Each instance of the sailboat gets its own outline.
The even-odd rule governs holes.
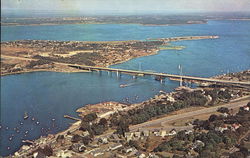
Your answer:
[[[28,117],[29,117],[27,112],[24,113],[24,118],[23,116],[24,120],[28,119]]]

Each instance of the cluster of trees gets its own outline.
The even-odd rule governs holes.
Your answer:
[[[36,61],[32,61],[25,67],[28,68],[32,68],[39,65],[49,64],[53,63],[51,61],[44,59],[40,59]]]
[[[90,136],[99,135],[103,134],[108,128],[108,123],[106,119],[104,118],[100,119],[99,122],[96,122],[97,117],[96,113],[91,113],[86,115],[82,118],[82,119],[80,127],[80,130],[87,131],[89,132]]]
[[[176,97],[177,101],[173,103],[172,103],[168,101],[167,100],[154,102],[144,106],[143,108],[129,110],[128,112],[124,113],[116,114],[114,115],[110,118],[111,126],[118,126],[118,130],[117,133],[123,133],[129,128],[125,128],[126,126],[131,125],[139,124],[147,121],[155,117],[175,111],[184,108],[192,106],[203,106],[206,104],[207,100],[206,96],[203,95],[201,91],[195,91],[193,92],[185,92],[177,95]],[[119,126],[123,126],[124,127],[119,127]]]
[[[214,105],[217,104],[220,100],[224,100],[229,101],[232,97],[230,91],[228,89],[222,90],[215,88],[212,90],[207,90],[205,91],[205,95],[208,95],[212,97],[212,101],[208,104],[210,105]]]
[[[96,64],[92,61],[97,60],[102,60],[103,58],[102,56],[97,53],[79,53],[75,55],[72,55],[74,56],[63,58],[65,57],[45,57],[38,55],[34,56],[34,58],[47,61],[56,62],[68,63],[71,64],[69,63],[78,64],[82,64],[92,66],[93,66]]]
[[[223,154],[221,149],[227,150],[232,147],[240,143],[239,141],[245,136],[250,129],[250,112],[240,108],[240,111],[236,115],[232,116],[224,117],[216,115],[211,115],[208,120],[203,121],[199,120],[194,121],[195,129],[196,129],[193,133],[185,134],[185,131],[181,131],[177,133],[177,135],[169,140],[162,143],[156,148],[153,150],[156,152],[166,151],[171,152],[181,151],[187,153],[192,145],[194,145],[197,140],[201,141],[203,145],[195,145],[194,150],[200,155],[197,157],[204,158],[214,158],[219,157]],[[243,158],[248,156],[248,151],[246,147],[242,145],[238,146],[240,150],[230,155],[230,158]],[[216,127],[221,127],[225,125],[228,125],[236,123],[241,126],[235,130],[231,128],[222,132],[216,131]],[[226,108],[221,108],[217,110],[223,113],[230,111]],[[203,128],[209,131],[207,132],[203,132]],[[250,107],[250,101],[247,106]]]

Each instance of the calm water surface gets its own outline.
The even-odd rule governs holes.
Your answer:
[[[116,74],[108,75],[105,71],[101,74],[95,73],[73,73],[37,72],[1,77],[1,155],[7,155],[17,150],[21,145],[21,139],[35,139],[42,135],[53,133],[66,129],[72,121],[62,118],[65,114],[76,116],[75,110],[80,107],[87,104],[92,104],[105,101],[119,101],[123,102],[125,98],[129,98],[129,102],[133,103],[145,100],[157,94],[159,90],[171,91],[178,86],[177,82],[167,80],[165,84],[161,84],[150,77],[140,78],[133,80],[131,76],[123,75],[117,79]],[[227,72],[232,72],[250,69],[250,21],[211,21],[207,24],[199,25],[167,26],[147,26],[130,24],[118,25],[114,24],[92,25],[63,25],[41,26],[21,26],[1,27],[1,37],[2,41],[7,41],[25,39],[58,40],[91,41],[134,40],[132,39],[142,40],[149,38],[155,38],[181,36],[210,35],[219,35],[220,39],[212,39],[192,41],[184,41],[172,43],[174,45],[181,45],[187,47],[181,51],[169,50],[160,51],[157,55],[134,59],[122,64],[112,66],[111,67],[138,70],[140,64],[142,70],[179,74],[178,65],[181,64],[185,75],[191,75],[207,77]],[[23,115],[26,110],[30,116],[28,120],[23,120]],[[119,88],[119,84],[127,84],[128,82],[131,86],[124,88]],[[34,117],[34,122],[30,119]]]

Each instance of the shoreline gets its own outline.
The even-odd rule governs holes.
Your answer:
[[[65,25],[82,25],[87,24],[85,25],[94,24],[98,25],[107,24],[132,24],[146,26],[175,26],[188,25],[203,24],[207,24],[209,20],[210,21],[219,21],[223,20],[236,21],[250,21],[250,19],[249,18],[239,19],[241,18],[235,19],[232,18],[228,19],[203,19],[207,21],[203,22],[199,22],[195,23],[196,22],[191,23],[187,23],[173,24],[151,24],[135,23],[116,23],[100,22],[96,22],[90,23],[92,22],[86,23],[77,22],[75,23],[49,23],[33,24],[23,24],[7,23],[2,23],[1,27],[2,26],[4,27],[15,26],[48,26]]]
[[[134,25],[151,26],[177,26],[186,25],[203,24],[207,24],[207,22],[195,23],[188,23],[172,24],[151,24],[135,23],[103,23],[99,22],[98,24],[98,22],[88,23],[82,23],[78,22],[80,23],[60,23],[62,24],[54,23],[50,23],[34,24],[10,24],[12,23],[8,24],[9,23],[5,24],[4,22],[2,26],[6,27],[11,26],[48,26],[65,25],[82,25],[87,24],[85,25],[94,24],[98,25],[109,24],[118,24],[116,25],[123,24],[129,24],[127,25],[131,24]]]
[[[54,54],[47,56],[43,56],[39,55],[39,48],[37,49],[28,47],[25,44],[24,47],[19,47],[15,45],[11,46],[12,42],[1,42],[1,46],[4,45],[1,48],[2,53],[1,55],[1,59],[10,59],[16,61],[15,66],[19,65],[19,69],[17,70],[13,70],[13,68],[9,68],[6,66],[2,67],[1,76],[25,73],[28,72],[46,71],[61,72],[72,72],[66,64],[75,64],[75,62],[70,59],[72,56],[76,56],[80,54],[88,54],[86,53],[81,53],[82,50],[78,50],[78,53],[71,55],[69,53],[73,50],[68,50],[67,56],[68,54],[71,56],[62,59],[65,59],[69,61],[62,60],[60,57],[53,56]],[[104,44],[109,44],[114,47],[117,44],[123,45],[121,44],[125,43],[130,46],[137,42],[140,43],[160,42],[162,44],[155,44],[153,48],[149,48],[149,51],[143,51],[144,46],[141,48],[130,48],[123,51],[122,56],[119,50],[114,50],[111,55],[117,56],[112,60],[106,57],[105,56],[105,52],[97,52],[100,53],[94,56],[100,56],[100,59],[90,59],[89,61],[96,65],[93,66],[107,67],[120,64],[136,58],[149,56],[156,55],[162,50],[175,49],[180,50],[186,47],[176,45],[175,47],[168,44],[171,42],[190,40],[217,39],[220,36],[209,35],[211,36],[193,36],[173,37],[153,39],[150,39],[150,41],[133,40],[123,41],[112,41],[90,42],[82,41],[84,42],[74,41],[63,41],[38,40],[34,40],[26,41],[26,40],[14,41],[14,43],[22,42],[27,41],[25,42],[30,42],[32,47],[32,43],[39,42],[43,44],[49,44],[54,45],[58,43],[82,43],[88,45],[88,43],[99,44],[99,45]],[[24,51],[33,51],[38,54],[39,58],[29,57],[22,55],[21,56],[17,53],[11,54],[7,52],[12,50],[10,49],[16,49],[15,52],[19,49],[27,49]],[[43,63],[37,66],[47,65],[48,66],[43,68],[39,67],[36,68],[32,67],[27,67],[27,65],[31,63],[31,61],[37,61],[42,60],[49,62],[50,63]],[[57,64],[64,65],[64,69],[52,65],[59,65]],[[2,63],[7,65],[12,63],[7,61]],[[73,70],[73,72],[79,72],[79,70]],[[83,62],[82,66],[83,65],[89,65]],[[81,60],[85,60],[84,56]],[[24,66],[20,66],[20,64],[24,64]],[[81,59],[78,56],[77,59]],[[27,63],[28,60],[30,63]],[[15,71],[16,72],[11,72],[11,71]],[[106,54],[110,56],[110,54]]]
[[[84,70],[75,69],[75,71],[65,70],[66,71],[61,71],[50,69],[30,69],[32,70],[21,71],[8,73],[4,73],[0,75],[1,77],[11,75],[23,74],[27,73],[38,72],[51,72],[72,73],[88,72],[90,72],[92,71]],[[137,57],[133,58],[129,58],[123,61],[120,61],[106,66],[104,67],[108,67],[124,63],[125,62],[130,61],[130,60],[142,57],[150,56],[155,55],[157,55],[160,50],[161,49],[157,50],[156,51],[151,53],[147,55]],[[67,64],[66,62],[65,64]]]
[[[179,87],[179,90],[175,89],[175,91],[171,92],[160,92],[153,97],[139,103],[127,104],[119,102],[115,102],[111,101],[107,102],[102,102],[95,104],[87,104],[75,110],[75,111],[81,119],[86,115],[95,112],[99,119],[104,118],[109,119],[110,116],[117,112],[125,113],[130,110],[144,108],[146,104],[156,102],[166,97],[171,98],[176,94],[178,94],[184,90],[185,91],[193,92],[199,90],[205,90],[209,87],[201,88],[189,88]],[[73,123],[69,124],[67,128],[54,134],[49,134],[46,136],[42,136],[36,139],[32,140],[33,144],[39,144],[39,142],[44,141],[44,145],[49,144],[53,142],[61,135],[67,135],[67,133],[73,133],[78,130],[81,123],[81,121],[76,121]],[[189,108],[195,108],[195,106],[191,106],[164,114],[159,117],[155,117],[145,122],[133,125],[130,125],[131,131],[135,131],[139,128],[148,128],[144,125],[155,121],[154,125],[155,124],[166,117],[171,117],[177,115],[178,111],[188,111]],[[37,150],[37,146],[30,147],[31,146],[23,145],[16,152],[11,155],[13,157],[17,156],[21,156],[32,152]],[[240,96],[236,96],[230,100],[229,104],[230,103],[235,103],[243,101],[248,101],[250,97],[249,92],[244,95]],[[221,101],[211,106],[196,106],[199,107],[205,108],[215,109],[219,107],[225,107],[223,106],[229,103],[222,101]],[[110,134],[112,130],[95,137],[98,138]],[[194,112],[199,111],[197,108]],[[238,72],[244,74],[244,70],[243,72]],[[29,147],[27,151],[26,149]],[[215,77],[217,76],[212,76]],[[177,101],[179,100],[174,100]]]
[[[113,105],[110,110],[112,110],[111,111],[103,113],[97,114],[98,118],[106,118],[106,114],[111,115],[113,114],[109,112],[111,112],[125,112],[131,109],[133,109],[142,108],[143,104],[154,100],[160,100],[161,98],[161,93],[160,93],[155,96],[157,98],[151,98],[141,102],[132,104],[125,107],[126,109],[123,107],[125,104],[118,102],[101,102],[96,104],[90,104],[84,105],[76,110],[76,112],[80,118],[87,114],[92,113],[93,107],[95,110],[97,105],[98,106],[104,105],[104,109],[112,105],[110,104],[112,103]],[[39,138],[31,141],[35,143],[41,141],[39,140],[43,140],[47,143],[44,144],[49,144],[53,142],[58,136],[63,135],[67,135],[67,133],[72,133],[78,130],[79,130],[79,126],[81,123],[81,121],[75,121],[75,122],[71,124],[64,130],[58,132],[54,134],[50,134],[46,136],[42,136]],[[143,123],[132,125],[130,125],[131,131],[136,131],[143,128],[148,129],[146,128],[150,129],[152,127],[148,127],[143,124],[148,124],[148,122],[156,122],[155,124],[166,117],[175,117],[175,115],[179,115],[177,110],[160,116],[160,117],[153,118],[150,120]],[[210,107],[210,106],[206,107],[200,106],[198,107],[204,107],[201,109],[197,109],[191,113],[198,111],[200,111],[206,109],[216,109],[220,107],[226,107],[227,103],[220,102],[220,103],[214,105]],[[244,101],[249,101],[250,96],[249,94],[230,100],[229,104],[230,103],[236,103]],[[30,152],[30,150],[26,151],[25,150],[25,145],[24,145],[19,148],[19,150],[14,153],[10,156],[16,157],[14,156],[20,156],[16,154],[18,153],[19,154],[25,154]],[[98,137],[106,136],[111,134],[109,130],[108,132],[104,133],[105,134],[95,136],[95,138],[100,138]],[[177,93],[177,91],[173,91],[175,92],[169,92],[165,93],[166,96],[170,96],[174,93]],[[183,111],[187,110],[193,107],[186,107],[188,108],[180,109],[180,111],[184,110]],[[197,90],[201,88],[194,88],[196,89],[191,89],[193,90]],[[178,128],[174,126],[170,128],[174,128],[178,129]],[[31,151],[35,151],[35,149],[31,149]],[[204,112],[207,113],[212,113],[210,112]],[[119,106],[118,108],[115,106]]]

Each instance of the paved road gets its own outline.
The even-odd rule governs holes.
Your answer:
[[[163,73],[150,72],[142,71],[128,70],[122,69],[118,69],[103,67],[89,66],[76,64],[72,64],[57,62],[53,62],[56,64],[64,65],[69,66],[73,66],[91,70],[108,71],[112,71],[122,73],[129,73],[137,75],[140,74],[144,75],[148,75],[159,76],[165,78],[175,78],[180,79],[180,78],[193,81],[193,80],[200,81],[211,82],[227,84],[236,84],[241,85],[250,86],[250,82],[234,81],[229,80],[225,80],[210,78],[206,78],[190,76],[178,75]],[[38,59],[20,57],[10,56],[5,55],[1,55],[1,57],[8,58],[10,58],[22,60],[36,60]]]
[[[245,100],[239,100],[236,102],[232,102],[218,106],[207,108],[190,112],[180,114],[169,116],[154,120],[150,121],[140,124],[132,126],[130,126],[130,130],[133,131],[143,128],[148,128],[146,129],[153,128],[148,126],[152,126],[160,124],[163,124],[177,120],[195,116],[200,115],[206,114],[214,112],[216,112],[218,108],[222,107],[233,108],[238,108],[247,105],[248,102],[250,102],[250,96],[248,96],[243,99]]]

